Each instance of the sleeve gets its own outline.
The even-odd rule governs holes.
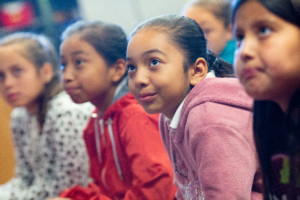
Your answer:
[[[121,136],[126,154],[129,161],[129,165],[133,175],[131,188],[125,194],[124,200],[135,199],[159,199],[161,200],[174,199],[176,189],[173,182],[172,168],[167,154],[161,139],[158,128],[158,115],[148,115],[142,108],[138,107],[137,109],[132,108],[124,114],[120,123]]]
[[[206,199],[222,200],[243,199],[251,200],[251,193],[254,177],[257,170],[257,166],[256,155],[252,138],[252,133],[251,128],[247,129],[240,126],[240,130],[230,124],[222,123],[214,123],[210,124],[200,123],[191,123],[198,119],[192,119],[188,126],[192,126],[189,130],[190,137],[190,150],[195,157],[197,168],[198,178],[199,180]]]

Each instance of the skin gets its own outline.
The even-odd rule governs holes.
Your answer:
[[[186,10],[185,16],[195,20],[200,26],[204,32],[207,39],[207,48],[212,51],[218,55],[222,52],[226,45],[228,41],[232,39],[232,26],[226,27],[222,20],[218,19],[214,14],[205,8],[200,6],[195,5],[190,7]]]
[[[61,62],[63,67],[64,77],[63,81],[65,90],[71,97],[74,102],[78,103],[82,103],[90,101],[93,104],[98,108],[100,112],[104,112],[110,105],[116,89],[118,81],[122,78],[126,71],[125,60],[121,59],[111,66],[108,65],[103,57],[96,51],[94,47],[87,42],[81,39],[78,34],[74,34],[65,40],[62,44],[60,49],[61,55]]]
[[[0,47],[0,90],[3,97],[11,106],[15,107],[19,107],[24,106],[31,114],[36,114],[38,110],[38,104],[37,100],[40,95],[44,89],[44,85],[49,82],[52,78],[52,68],[49,63],[45,63],[41,69],[37,69],[34,64],[22,55],[23,47],[19,44],[15,44],[11,45]]]
[[[190,90],[190,86],[196,84],[206,76],[207,70],[206,62],[203,58],[199,58],[185,73],[183,64],[184,62],[184,57],[182,52],[169,40],[167,35],[157,30],[151,29],[142,30],[132,37],[129,43],[127,51],[127,66],[129,74],[129,87],[132,94],[148,113],[162,113],[171,119],[179,106]]]
[[[279,104],[282,110],[286,112],[289,101],[294,92],[300,87],[300,59],[299,55],[300,49],[300,31],[299,27],[284,20],[266,9],[263,5],[256,1],[248,1],[241,6],[238,10],[235,17],[235,34],[238,40],[238,44],[235,56],[235,72],[248,94],[258,100],[271,100]]]

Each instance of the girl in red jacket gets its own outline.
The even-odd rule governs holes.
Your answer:
[[[94,22],[79,21],[66,29],[62,36],[61,53],[61,62],[64,74],[64,87],[75,103],[81,103],[89,101],[96,106],[84,133],[84,137],[90,161],[90,175],[93,180],[87,187],[76,186],[62,192],[60,199],[85,200],[132,199],[140,200],[144,199],[155,200],[165,200],[174,199],[175,187],[172,183],[172,169],[158,130],[158,115],[148,115],[128,91],[128,79],[126,75],[126,63],[125,63],[127,40],[125,33],[119,26],[98,21]]]

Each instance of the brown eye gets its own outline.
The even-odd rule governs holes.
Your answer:
[[[133,65],[127,65],[127,71],[130,72],[137,70],[135,69],[137,68]]]

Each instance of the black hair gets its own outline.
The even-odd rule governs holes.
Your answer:
[[[61,39],[63,41],[73,34],[79,34],[82,39],[87,42],[105,59],[106,63],[110,66],[114,64],[119,58],[126,60],[127,37],[125,33],[121,27],[115,24],[102,22],[103,21],[88,21],[80,20],[69,26],[63,33]]]
[[[222,59],[207,50],[207,41],[205,37],[204,33],[200,26],[194,20],[184,16],[174,15],[162,15],[164,16],[159,16],[146,21],[137,26],[135,30],[130,34],[130,39],[137,33],[142,30],[150,28],[154,28],[167,34],[174,45],[183,53],[185,58],[184,65],[184,69],[187,70],[200,57],[204,58],[208,65],[208,71],[213,70],[218,78],[228,74],[233,73],[232,65],[226,62]]]
[[[298,0],[255,0],[261,3],[264,7],[281,18],[285,20],[298,26],[300,26],[300,1]],[[235,0],[233,4],[233,22],[235,17],[235,16],[238,9],[241,5],[250,0]]]
[[[300,89],[293,95],[293,96],[289,104],[288,112],[284,113],[277,103],[269,100],[255,101],[254,106],[253,126],[255,142],[263,174],[264,194],[264,199],[268,200],[270,199],[269,194],[274,187],[273,185],[271,163],[271,156],[279,152],[282,152],[290,156],[290,169],[291,171],[289,177],[292,184],[296,186],[297,171],[296,158],[300,159]]]
[[[46,113],[48,108],[48,102],[52,97],[58,93],[63,90],[61,83],[61,73],[58,62],[58,57],[55,49],[48,37],[45,36],[27,32],[18,32],[16,33],[10,34],[6,36],[0,40],[0,47],[3,46],[16,45],[14,44],[20,45],[21,48],[18,52],[31,62],[32,62],[37,69],[42,68],[45,63],[51,64],[53,71],[53,76],[50,82],[46,84],[44,89],[42,93],[39,97],[39,111],[37,115],[40,127],[42,127],[45,120]]]
[[[300,87],[294,94],[289,103],[288,110],[285,114],[276,102],[269,100],[255,100],[254,105],[253,126],[255,142],[263,174],[264,194],[264,199],[268,200],[274,198],[269,195],[275,187],[273,186],[271,163],[271,157],[277,153],[282,152],[290,156],[290,172],[289,177],[292,185],[296,185],[297,171],[296,159],[300,159]],[[300,25],[300,0],[255,0],[262,4],[268,10],[283,19],[298,26]],[[241,5],[250,0],[236,0],[233,5],[233,22],[237,11]]]

